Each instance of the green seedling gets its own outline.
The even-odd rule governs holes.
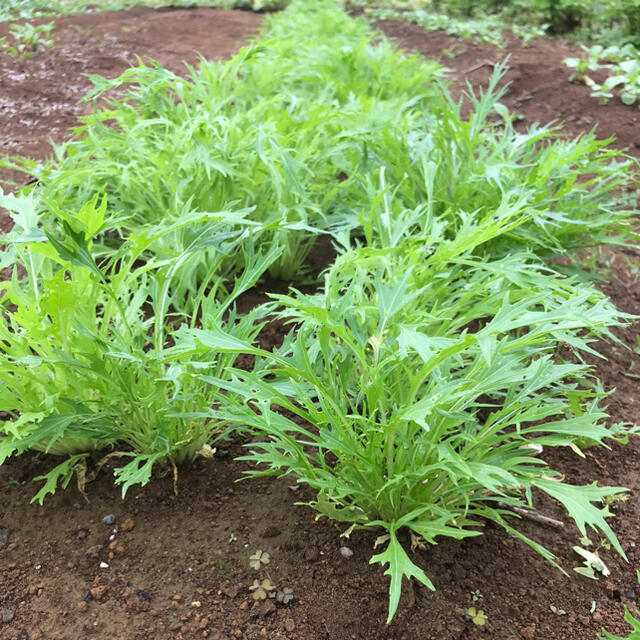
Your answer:
[[[49,35],[55,27],[55,21],[49,23],[36,26],[29,23],[9,25],[9,32],[12,38],[13,44],[11,44],[4,38],[0,40],[0,48],[4,48],[10,56],[19,58],[23,60],[53,46],[56,41],[52,38],[44,37]]]
[[[578,555],[582,556],[585,567],[575,567],[573,571],[592,579],[597,579],[596,573],[599,573],[606,577],[610,575],[610,571],[609,570],[597,553],[589,551],[578,546],[574,546],[573,549]]]
[[[573,74],[570,77],[570,83],[578,76],[584,76],[589,72],[596,71],[602,68],[601,60],[604,49],[602,46],[586,47],[582,46],[587,58],[572,57],[563,59],[563,63],[568,67],[575,70]]]
[[[553,605],[550,605],[550,610],[554,613],[558,615],[566,615],[566,611],[562,609],[560,609]]]
[[[281,590],[278,590],[275,597],[276,601],[284,605],[288,604],[292,601],[294,597],[292,588],[286,587]]]
[[[471,607],[464,609],[464,618],[471,621],[476,625],[481,627],[485,626],[488,620],[488,616],[481,610],[477,610],[476,607]]]
[[[262,580],[254,580],[253,585],[249,588],[254,592],[252,597],[257,600],[263,600],[269,598],[281,604],[286,605],[290,603],[293,599],[293,591],[290,587],[285,587],[279,590],[273,583],[268,573],[266,573],[267,578]],[[268,553],[258,549],[254,554],[250,556],[250,565],[254,570],[259,571],[265,567],[270,563],[270,557]]]
[[[266,600],[273,593],[276,588],[272,583],[270,579],[266,579],[262,580],[255,579],[253,583],[249,588],[253,592],[252,597],[255,600]]]
[[[579,75],[584,82],[590,87],[592,96],[600,98],[604,103],[618,94],[623,103],[629,105],[635,104],[640,96],[640,52],[631,45],[626,45],[622,47],[613,46],[605,48],[601,46],[583,47],[588,58],[568,58],[564,60],[565,65],[576,70],[570,80]],[[609,76],[601,85],[596,83],[588,76],[587,71],[605,70],[609,71]]]
[[[625,502],[629,499],[629,495],[619,495],[613,496],[614,495],[605,497],[603,501],[603,505],[608,508],[615,511],[618,507],[620,503]]]
[[[481,590],[475,589],[471,594],[473,602],[476,602],[483,598],[483,594],[479,591]]]
[[[250,556],[250,565],[253,569],[257,571],[270,562],[270,555],[266,552],[259,550]]]

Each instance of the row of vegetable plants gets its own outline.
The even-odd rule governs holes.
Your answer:
[[[637,0],[416,0],[400,2],[393,0],[346,0],[350,6],[362,10],[379,19],[406,19],[419,24],[429,31],[442,29],[466,39],[485,41],[500,46],[504,43],[504,31],[508,30],[525,41],[545,35],[567,37],[575,40],[608,46],[613,43],[639,45],[640,5]]]
[[[580,455],[585,447],[628,438],[636,428],[607,422],[606,394],[584,359],[597,339],[617,340],[612,329],[630,322],[566,259],[576,248],[630,242],[633,208],[622,194],[629,183],[633,162],[590,134],[568,142],[548,125],[517,132],[499,97],[500,67],[484,94],[469,92],[470,116],[448,95],[437,64],[401,54],[363,22],[347,17],[332,0],[294,0],[285,12],[269,17],[262,35],[228,63],[205,62],[182,78],[153,63],[132,68],[115,80],[92,77],[94,109],[47,163],[6,157],[1,164],[27,172],[35,180],[16,195],[0,195],[14,222],[0,266],[12,268],[0,302],[0,409],[10,417],[0,424],[0,464],[30,449],[59,457],[34,498],[39,501],[76,477],[81,491],[109,460],[124,496],[130,486],[148,482],[158,464],[177,471],[232,432],[266,436],[248,447],[249,475],[288,475],[315,490],[311,508],[352,528],[381,530],[371,562],[383,564],[390,579],[389,621],[398,608],[403,576],[434,586],[401,545],[398,531],[409,530],[414,545],[435,544],[437,536],[460,538],[481,534],[483,522],[494,521],[555,564],[554,555],[514,527],[515,507],[534,510],[536,489],[561,502],[584,536],[588,526],[600,531],[623,557],[624,552],[608,522],[607,498],[625,491],[621,487],[573,486],[545,462],[544,449],[564,445]],[[236,310],[238,299],[267,273],[297,286],[311,278],[303,263],[320,236],[330,237],[338,255],[309,294],[294,288],[243,315]],[[259,330],[275,316],[292,326],[281,346],[270,351],[259,347]]]
[[[225,10],[238,9],[258,12],[279,10],[287,5],[289,0],[139,0],[102,0],[99,5],[91,0],[4,0],[0,10],[0,22],[48,16],[66,16],[80,13],[128,10],[137,7],[159,8],[170,6],[179,8],[212,7]]]

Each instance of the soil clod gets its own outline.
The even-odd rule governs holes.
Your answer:
[[[1,616],[2,623],[6,624],[12,621],[14,617],[14,611],[10,609],[6,609],[2,610],[2,618]]]

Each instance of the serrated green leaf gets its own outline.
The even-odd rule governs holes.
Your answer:
[[[402,580],[404,576],[410,579],[413,577],[430,589],[435,591],[435,588],[422,569],[416,566],[410,559],[397,539],[395,530],[389,527],[389,541],[387,547],[384,552],[375,555],[369,560],[370,564],[379,563],[383,566],[389,565],[384,574],[391,576],[389,591],[389,606],[387,624],[392,620],[396,612],[400,598],[402,586]]]
[[[54,494],[59,483],[63,489],[66,488],[77,469],[80,464],[84,464],[84,460],[88,457],[88,454],[77,454],[70,457],[62,463],[55,467],[45,475],[37,476],[33,478],[34,481],[45,480],[45,485],[31,498],[31,503],[36,502],[36,500],[41,506],[45,497],[49,494]]]
[[[122,455],[134,458],[131,462],[122,467],[115,468],[113,472],[116,479],[116,484],[122,484],[122,498],[124,499],[129,488],[137,483],[143,486],[147,484],[151,477],[153,465],[163,458],[167,455],[163,453],[149,454],[141,454],[123,453]]]
[[[532,484],[563,504],[569,514],[574,520],[582,536],[587,537],[586,525],[603,532],[611,544],[626,561],[626,556],[617,538],[605,518],[613,515],[605,508],[595,507],[592,503],[604,500],[608,496],[623,493],[628,490],[620,487],[598,487],[595,483],[585,486],[576,486],[544,479],[539,478],[532,480]]]

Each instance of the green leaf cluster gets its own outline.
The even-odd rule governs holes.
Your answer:
[[[225,403],[211,415],[262,431],[269,439],[252,447],[247,459],[260,466],[248,475],[289,474],[318,492],[311,505],[321,514],[357,527],[385,528],[388,546],[370,561],[390,565],[390,620],[399,601],[402,576],[412,576],[432,588],[431,582],[402,549],[397,536],[404,527],[433,545],[438,535],[461,538],[480,534],[483,521],[493,520],[554,562],[553,555],[509,525],[510,507],[533,508],[532,489],[536,488],[561,502],[583,534],[587,525],[599,529],[623,553],[606,520],[610,513],[596,504],[623,488],[569,485],[540,458],[531,456],[531,446],[575,446],[576,439],[586,436],[599,444],[622,433],[605,425],[600,401],[604,395],[579,353],[594,353],[590,343],[597,337],[612,337],[610,328],[626,321],[601,294],[576,280],[551,272],[527,252],[487,260],[474,257],[475,246],[496,241],[505,233],[490,219],[481,219],[447,240],[447,226],[434,219],[429,236],[420,236],[417,224],[398,225],[407,231],[401,240],[385,241],[385,210],[381,206],[373,228],[380,228],[379,248],[368,246],[344,252],[325,276],[324,290],[318,293],[276,296],[282,318],[296,324],[281,348],[257,361],[254,371],[235,371],[231,382],[205,376],[214,387],[226,389]],[[567,343],[575,352],[577,363],[560,361],[556,351]]]
[[[189,8],[194,7],[209,7],[229,10],[234,9],[252,10],[257,12],[284,8],[289,0],[101,0],[99,4],[92,0],[4,0],[0,9],[0,22],[21,19],[27,19],[42,16],[62,16],[93,11],[118,11],[130,9],[139,6],[157,8],[169,6]]]
[[[107,200],[90,202],[74,215],[61,215],[59,221],[64,233],[50,232],[41,223],[30,197],[0,196],[0,205],[12,212],[14,230],[2,240],[9,244],[5,257],[14,262],[11,279],[4,282],[0,321],[0,406],[12,418],[2,423],[0,462],[29,449],[71,457],[45,476],[46,486],[33,498],[40,501],[54,490],[58,476],[64,476],[63,486],[91,451],[110,449],[129,462],[113,471],[124,492],[133,484],[148,482],[154,463],[177,464],[194,459],[224,425],[201,417],[213,403],[212,389],[198,378],[202,368],[224,376],[235,360],[235,354],[224,353],[224,341],[238,338],[251,341],[260,330],[259,310],[238,317],[232,305],[238,296],[252,286],[278,254],[276,249],[268,253],[244,251],[244,268],[228,290],[220,279],[211,282],[219,261],[211,257],[239,251],[243,236],[242,219],[222,212],[203,219],[184,219],[179,229],[171,223],[129,236],[111,256],[103,255],[93,247],[94,236],[103,229]],[[210,348],[196,350],[180,338],[182,328],[197,319],[202,330],[209,330]],[[202,253],[211,261],[209,274],[191,280],[190,262],[202,263]],[[175,256],[154,255],[155,242],[172,240]]]
[[[526,43],[533,38],[549,35],[569,36],[579,41],[607,45],[618,43],[640,45],[640,0],[407,0],[403,2],[392,0],[346,0],[348,5],[361,8],[375,19],[402,19],[417,23],[429,31],[442,30],[469,40],[486,42],[499,46],[504,43],[504,31],[510,31]]]
[[[640,96],[640,51],[630,43],[623,46],[613,46],[605,47],[598,45],[583,48],[586,54],[585,58],[568,58],[563,61],[565,65],[576,70],[572,76],[571,80],[578,76],[591,88],[591,96],[600,98],[604,103],[618,94],[623,104],[634,105]],[[602,84],[597,84],[586,75],[586,71],[597,71],[606,69],[609,75]]]
[[[113,81],[93,76],[94,88],[85,99],[106,98],[107,107],[97,108],[75,131],[75,138],[56,148],[54,161],[41,167],[15,158],[12,166],[27,171],[40,182],[35,190],[42,215],[49,215],[55,208],[75,210],[97,194],[108,194],[107,230],[122,236],[163,220],[214,211],[253,208],[247,218],[265,227],[261,242],[282,246],[282,254],[269,269],[273,277],[291,280],[300,276],[300,267],[318,236],[348,223],[334,213],[363,205],[363,194],[354,186],[355,174],[369,172],[386,152],[386,139],[404,134],[440,97],[433,81],[440,71],[438,64],[400,55],[386,39],[375,40],[364,22],[351,19],[326,0],[295,11],[295,20],[272,19],[264,36],[226,63],[202,61],[198,70],[189,68],[188,78],[182,78],[156,64],[134,67]],[[231,273],[239,264],[232,258],[220,267]]]

